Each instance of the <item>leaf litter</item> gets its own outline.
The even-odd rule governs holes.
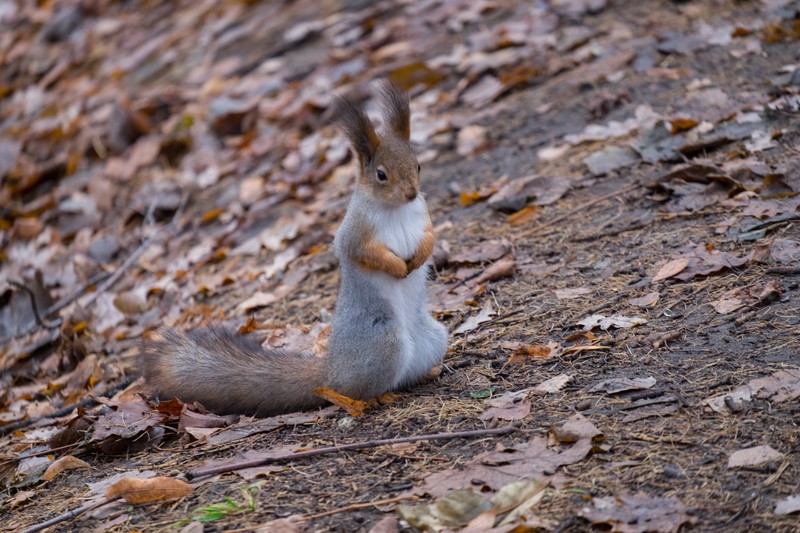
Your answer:
[[[708,396],[733,426],[718,427],[714,409],[692,420],[731,453],[740,447],[725,431],[743,432],[735,416],[758,402],[769,402],[781,418],[795,393],[791,316],[796,316],[793,277],[799,185],[790,117],[798,110],[791,51],[797,37],[785,8],[774,2],[735,7],[683,3],[670,10],[626,11],[605,2],[498,3],[444,2],[310,10],[304,3],[285,7],[209,2],[186,7],[63,6],[60,2],[7,8],[0,17],[11,22],[1,39],[6,76],[0,83],[0,195],[10,201],[0,209],[0,343],[0,428],[30,421],[44,428],[9,432],[1,439],[4,484],[19,468],[11,529],[27,527],[72,498],[67,477],[112,478],[105,464],[133,473],[146,470],[166,455],[153,446],[188,446],[169,456],[182,467],[219,446],[269,446],[273,441],[368,440],[382,427],[393,434],[421,431],[444,420],[456,427],[493,423],[482,401],[460,401],[474,390],[530,391],[505,407],[533,429],[577,408],[604,427],[606,456],[621,460],[637,454],[627,443],[649,442],[651,457],[669,459],[704,485],[735,496],[739,491],[718,460],[700,469],[690,462],[692,447],[676,452],[689,413]],[[365,99],[369,82],[387,75],[411,92],[415,142],[438,237],[456,252],[440,254],[430,299],[451,330],[490,309],[497,315],[455,340],[441,379],[402,394],[400,403],[367,412],[357,423],[337,410],[260,420],[218,417],[196,406],[145,403],[130,393],[65,416],[58,411],[89,397],[113,396],[133,368],[134,345],[142,334],[166,324],[187,328],[221,320],[274,346],[322,351],[337,276],[329,245],[352,185],[346,144],[325,125],[325,109],[334,91]],[[293,469],[270,477],[280,512],[336,510],[364,497],[363,486],[390,500],[398,483],[420,484],[427,473],[408,466],[466,464],[496,443],[484,441],[483,448],[419,446],[410,455],[381,466],[382,484],[363,481],[375,465],[325,463],[331,496],[311,501],[279,484],[305,485]],[[520,526],[553,527],[560,521],[578,520],[581,505],[560,490],[560,473],[550,477],[550,487],[529,498],[534,510],[513,518]],[[790,469],[771,481],[757,512],[736,515],[732,527],[764,529],[794,480]],[[659,376],[659,390],[633,388],[583,404],[590,386],[632,368]],[[660,523],[646,501],[629,496],[640,486],[625,479],[594,491],[626,501],[617,516],[638,508],[640,524],[681,525],[680,512]],[[671,400],[679,389],[690,403],[670,419],[607,417],[629,398],[635,413]],[[153,515],[92,513],[97,527],[122,528],[132,516],[144,527],[177,511],[155,508]],[[681,498],[715,510],[696,513],[704,527],[731,517],[690,482]],[[315,527],[357,529],[378,512],[362,509],[315,519]],[[43,485],[40,477],[60,456],[85,459],[93,468],[61,473]],[[666,497],[674,483],[642,461],[629,469]],[[514,527],[497,523],[503,504],[476,515],[473,530]],[[573,337],[570,328],[583,317],[596,317],[595,337]],[[545,455],[572,451],[563,434],[539,450]],[[581,204],[636,182],[646,185],[598,204]],[[595,480],[607,475],[577,449],[574,454]],[[28,294],[6,283],[13,279],[32,289],[42,320],[37,320]],[[31,505],[30,488],[55,494],[45,506]],[[43,454],[49,438],[55,459],[18,455],[25,446]],[[567,214],[531,240],[525,230]],[[592,287],[592,292],[563,299],[565,287]],[[764,435],[756,424],[745,426],[755,444]],[[251,519],[265,524],[276,515],[258,510]],[[758,485],[762,472],[739,473]],[[586,477],[569,472],[579,492]],[[514,484],[498,475],[495,491]],[[503,446],[525,448],[521,436]],[[666,509],[678,506],[654,496]]]

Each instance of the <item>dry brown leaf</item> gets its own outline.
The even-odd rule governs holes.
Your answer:
[[[146,479],[125,478],[113,484],[105,493],[105,497],[110,500],[122,497],[128,504],[135,505],[145,503],[178,499],[191,494],[193,490],[191,485],[183,481],[168,476],[160,476]]]
[[[684,131],[690,130],[699,124],[699,120],[688,118],[679,118],[671,119],[670,123],[671,129],[671,133],[674,134]]]
[[[660,532],[667,533],[677,532],[684,523],[694,523],[697,519],[688,515],[686,506],[678,499],[673,497],[664,498],[652,497],[643,493],[637,494],[619,494],[612,496],[592,499],[593,507],[586,507],[579,512],[579,516],[585,518],[595,525],[603,525],[610,526],[612,531],[628,533]]]
[[[661,267],[652,279],[653,282],[660,281],[674,276],[685,270],[689,263],[689,259],[685,257],[680,258],[669,261]]]
[[[42,478],[44,481],[48,481],[54,478],[63,471],[78,468],[90,468],[90,465],[86,462],[73,456],[65,456],[58,459],[49,465]]]
[[[651,292],[649,293],[637,298],[628,299],[628,303],[634,306],[646,308],[655,306],[659,302],[660,296],[658,292]]]
[[[474,283],[478,284],[482,284],[489,281],[492,281],[513,275],[516,269],[516,263],[514,259],[510,257],[505,257],[489,265],[484,272],[474,279]]]
[[[553,347],[546,345],[527,345],[517,348],[515,351],[508,359],[507,364],[517,364],[524,363],[532,359],[543,359],[551,357],[553,353]]]
[[[315,394],[335,405],[340,407],[353,417],[362,417],[368,406],[368,403],[360,400],[352,399],[340,394],[329,388],[325,387],[318,387],[313,390]]]
[[[534,205],[530,205],[532,206],[527,206],[516,212],[508,216],[508,221],[510,225],[515,226],[525,224],[536,218],[538,211],[538,207]]]
[[[473,264],[496,260],[506,255],[510,249],[510,245],[506,240],[495,240],[482,241],[482,242],[451,257],[451,263],[462,263]]]
[[[476,191],[471,192],[463,191],[460,194],[460,201],[462,206],[466,207],[471,205],[482,200],[484,197],[480,192]]]
[[[551,430],[554,437],[561,443],[572,443],[582,439],[588,439],[594,441],[603,441],[603,433],[582,414],[577,413],[572,416],[561,426],[555,427]]]

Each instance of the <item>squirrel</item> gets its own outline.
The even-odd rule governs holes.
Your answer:
[[[173,329],[160,331],[145,341],[140,351],[140,362],[147,387],[161,397],[176,397],[185,402],[199,402],[214,413],[266,416],[316,408],[327,402],[313,392],[316,387],[326,387],[353,399],[367,400],[419,383],[443,359],[448,343],[448,330],[427,311],[427,260],[433,252],[435,239],[425,199],[420,191],[420,167],[410,145],[410,108],[407,94],[390,82],[383,82],[380,89],[385,130],[379,135],[362,108],[339,96],[334,99],[334,121],[348,138],[358,164],[356,184],[344,218],[334,237],[334,250],[340,264],[341,279],[327,351],[323,358],[262,347],[258,342],[219,325],[186,331]]]

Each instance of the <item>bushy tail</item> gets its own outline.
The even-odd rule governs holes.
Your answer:
[[[266,349],[253,340],[220,326],[211,326],[206,328],[188,331],[170,329],[159,332],[155,338],[146,341],[140,353],[141,366],[147,385],[163,399],[176,397],[185,402],[199,402],[216,414],[249,414],[263,416],[309,409],[322,405],[326,402],[314,394],[312,389],[325,385],[324,360],[317,357]]]

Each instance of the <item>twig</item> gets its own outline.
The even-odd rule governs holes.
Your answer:
[[[42,420],[50,419],[53,421],[58,418],[64,416],[81,407],[87,407],[98,403],[96,397],[87,397],[79,402],[64,407],[50,414],[15,422],[4,426],[0,426],[0,437],[9,433],[35,424]],[[126,376],[122,381],[100,394],[101,397],[109,397],[132,383],[136,379],[131,376]]]
[[[314,519],[354,510],[373,507],[379,505],[384,505],[406,500],[416,500],[420,498],[415,495],[405,495],[392,498],[369,502],[353,504],[332,510],[319,513],[298,518],[295,522],[299,523],[309,521]],[[269,524],[261,524],[253,526],[230,530],[225,530],[224,533],[243,533],[256,530]]]
[[[40,315],[35,295],[32,289],[20,282],[13,280],[8,280],[9,284],[25,292],[29,297],[36,324],[44,328],[51,329],[61,326],[61,322],[59,321],[53,323],[49,322],[45,322],[44,318]]]
[[[120,497],[109,500],[104,498],[98,502],[94,502],[72,510],[57,516],[46,521],[35,525],[21,531],[20,533],[36,533],[56,524],[72,519],[88,511],[114,501],[120,498]]]
[[[536,234],[541,230],[551,226],[568,218],[575,214],[579,213],[596,204],[611,198],[625,194],[638,188],[642,185],[638,183],[588,201],[557,217],[528,230],[522,233],[521,236],[528,236]]]
[[[186,205],[188,197],[185,193],[180,204],[173,217],[169,225],[154,232],[142,241],[138,247],[126,259],[115,272],[98,287],[82,305],[86,307],[90,305],[103,293],[112,287],[138,260],[151,243],[160,238],[163,231],[167,229],[171,230],[175,228],[176,224]]]
[[[339,508],[303,517],[299,521],[307,521],[348,511],[373,507],[379,505],[384,505],[394,503],[400,501],[414,499],[412,500],[420,499],[417,495],[409,495],[402,496],[369,502],[353,504]]]
[[[795,275],[800,274],[800,267],[774,267],[767,269],[766,273],[770,274],[789,275]]]
[[[189,480],[207,476],[261,466],[267,464],[298,459],[326,454],[352,450],[356,450],[400,443],[413,442],[429,440],[447,440],[459,438],[470,438],[483,436],[508,434],[517,430],[516,426],[506,426],[506,427],[447,433],[443,433],[386,439],[359,442],[320,448],[294,453],[290,453],[254,460],[232,463],[215,467],[203,468],[189,472],[186,475]]]

